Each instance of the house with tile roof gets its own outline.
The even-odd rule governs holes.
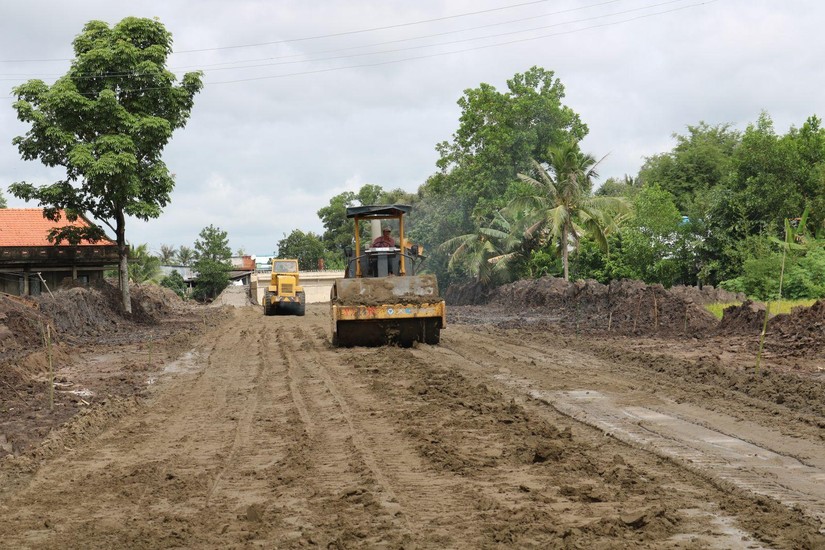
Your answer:
[[[89,222],[81,216],[73,222],[66,220],[65,212],[61,212],[61,219],[56,222],[43,217],[43,209],[37,208],[11,209],[0,209],[0,292],[16,295],[36,295],[56,288],[65,281],[86,285],[103,278],[104,270],[117,268],[118,256],[116,243],[108,238],[94,242],[83,240],[75,246],[66,242],[56,245],[48,241],[49,230],[70,225],[78,227],[90,226]]]

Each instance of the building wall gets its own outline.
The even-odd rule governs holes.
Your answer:
[[[36,296],[56,290],[66,281],[72,281],[72,270],[65,271],[41,271],[39,276],[37,272],[30,272],[26,274],[22,272],[0,272],[0,291],[9,294],[19,296],[24,295],[24,276],[28,277],[29,288],[27,295]],[[79,284],[85,286],[103,280],[103,270],[78,270],[77,272],[77,280],[72,284]]]

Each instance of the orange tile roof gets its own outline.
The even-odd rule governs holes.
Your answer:
[[[48,240],[47,236],[50,229],[70,225],[81,227],[90,225],[83,218],[79,218],[74,222],[69,222],[65,217],[65,213],[61,210],[61,220],[54,222],[43,217],[43,209],[37,208],[18,209],[8,208],[0,208],[0,247],[30,247],[53,246]],[[79,243],[80,246],[102,246],[117,244],[107,238],[94,243],[84,240]],[[67,242],[63,241],[60,246],[69,246]]]

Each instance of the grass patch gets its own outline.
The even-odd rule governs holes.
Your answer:
[[[772,316],[777,314],[790,313],[793,308],[798,307],[809,307],[815,303],[816,299],[810,299],[806,300],[793,300],[771,301],[770,307]],[[730,306],[738,306],[743,302],[723,302],[719,303],[706,304],[705,308],[713,314],[718,319],[722,318],[724,309]]]

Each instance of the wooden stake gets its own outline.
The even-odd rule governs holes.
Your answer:
[[[654,330],[658,332],[658,307],[657,303],[655,289],[653,292],[654,318]]]
[[[46,324],[46,347],[49,369],[49,411],[53,410],[54,402],[54,371],[51,340],[50,325]]]
[[[765,337],[767,324],[770,311],[770,300],[766,304],[765,316],[760,337],[758,352],[757,357],[755,371],[755,373],[758,377],[760,370],[761,358]]]
[[[636,314],[634,320],[633,328],[633,332],[635,333],[640,312],[641,303],[644,291],[643,290],[640,294],[639,299],[637,305],[637,309]]]
[[[607,331],[609,332],[611,331],[612,319],[612,310],[609,311],[608,324]]]

